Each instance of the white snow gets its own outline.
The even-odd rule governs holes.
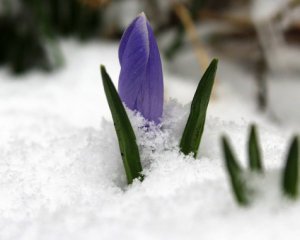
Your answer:
[[[187,78],[175,77],[165,70],[166,92],[167,96],[162,127],[146,131],[142,129],[144,119],[128,111],[135,130],[140,148],[146,178],[142,183],[136,182],[130,186],[126,186],[125,175],[118,148],[117,140],[104,94],[99,73],[99,64],[104,64],[113,80],[117,83],[119,68],[117,56],[117,44],[101,43],[90,43],[83,46],[73,41],[63,41],[63,48],[67,63],[66,68],[50,75],[34,72],[27,74],[24,78],[16,79],[3,68],[0,72],[0,240],[22,239],[29,240],[124,239],[173,239],[231,239],[295,239],[300,233],[299,223],[300,217],[300,201],[292,203],[283,198],[279,191],[280,173],[292,127],[274,125],[269,118],[256,112],[253,97],[254,88],[249,74],[232,67],[227,63],[221,61],[218,76],[219,81],[216,97],[210,104],[206,127],[197,160],[181,155],[177,147],[188,113],[189,105],[183,106],[177,101],[187,103],[192,97],[197,83]],[[224,168],[219,146],[220,133],[227,133],[232,140],[232,144],[242,163],[246,166],[245,147],[248,125],[252,121],[258,122],[267,173],[264,179],[252,181],[259,191],[252,206],[245,209],[238,207],[234,201]]]
[[[292,16],[296,13],[297,8],[292,9],[289,5],[293,0],[252,0],[251,11],[251,18],[255,25],[256,31],[258,35],[258,39],[262,48],[265,58],[268,64],[269,68],[277,73],[286,72],[299,72],[300,65],[298,61],[295,61],[299,55],[300,51],[297,47],[288,45],[284,38],[284,31],[293,21],[294,16]],[[280,19],[275,19],[276,15],[280,15]]]
[[[293,1],[294,0],[252,0],[251,12],[252,18],[256,21],[260,22],[263,21],[267,21],[275,16],[282,11],[287,8],[289,3]]]

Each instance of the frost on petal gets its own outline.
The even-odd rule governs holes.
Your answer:
[[[163,97],[164,99],[163,92],[164,87],[163,84],[163,78],[162,67],[159,50],[155,39],[153,31],[149,23],[147,21],[147,26],[149,42],[149,57],[146,70],[146,76],[143,80],[139,94],[136,103],[136,109],[138,109],[146,119],[159,123],[162,116],[163,110]]]
[[[149,54],[149,47],[147,26],[147,22],[146,18],[142,15],[138,16],[123,35],[120,45],[119,55],[121,66],[121,70],[119,78],[119,94],[122,100],[130,109],[134,109],[137,97],[140,90],[142,84],[146,76],[146,71]]]

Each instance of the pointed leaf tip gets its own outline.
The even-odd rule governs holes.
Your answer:
[[[239,205],[243,206],[248,205],[249,201],[247,195],[247,191],[246,186],[242,178],[242,169],[238,163],[232,150],[230,146],[229,142],[225,136],[223,136],[222,139],[222,147],[225,160],[225,165],[227,170],[231,185],[232,190],[236,200]]]
[[[299,165],[300,159],[299,146],[300,142],[298,136],[294,136],[296,137],[293,137],[292,142],[289,149],[286,164],[284,169],[283,176],[282,185],[283,191],[288,197],[292,198],[296,198],[298,197],[299,189]]]
[[[211,63],[213,66],[217,67],[219,60],[215,58],[214,58]]]
[[[104,65],[101,64],[100,66],[100,70],[102,75],[106,73],[106,69]]]
[[[180,148],[183,153],[187,155],[193,152],[193,156],[196,158],[204,129],[205,122],[206,118],[206,114],[214,83],[216,73],[217,69],[218,59],[213,59],[200,81],[196,90],[196,92],[192,101],[191,106],[190,114],[187,121],[181,140],[180,144]]]
[[[102,65],[100,66],[104,89],[106,96],[111,112],[119,144],[120,151],[124,166],[127,178],[128,184],[132,183],[135,178],[142,180],[143,179],[142,170],[142,166],[140,161],[140,157],[135,135],[126,112],[125,109],[117,92],[110,77],[107,73],[105,67]]]
[[[263,171],[263,167],[261,154],[261,150],[258,138],[257,132],[257,128],[253,123],[250,128],[250,131],[248,143],[248,154],[249,168],[253,171],[259,172],[262,173]]]
[[[147,18],[145,13],[144,12],[143,10],[138,16],[139,16]]]

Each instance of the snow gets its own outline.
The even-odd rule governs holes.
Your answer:
[[[293,8],[289,7],[289,3],[291,3],[291,0],[252,0],[251,11],[251,18],[255,25],[256,31],[258,35],[258,39],[262,48],[266,60],[271,71],[278,73],[287,72],[299,72],[300,65],[298,61],[295,60],[299,54],[299,49],[294,46],[289,46],[286,42],[284,36],[284,32],[287,28],[293,21],[294,16],[293,15],[297,14],[297,8]],[[275,17],[280,13],[280,18],[275,20]]]
[[[269,93],[269,100],[270,108],[272,108],[272,112],[277,119],[282,122],[286,122],[286,124],[294,125],[295,126],[299,125],[300,116],[300,112],[298,106],[297,106],[300,101],[299,88],[300,90],[299,72],[291,73],[273,74],[269,74],[268,79],[269,85],[268,83]]]
[[[119,67],[117,56],[117,43],[90,43],[83,46],[74,41],[62,41],[62,48],[68,64],[58,72],[48,75],[38,72],[32,72],[18,80],[4,69],[0,70],[0,211],[0,240],[20,239],[24,240],[129,239],[257,239],[292,239],[299,235],[300,202],[292,203],[283,198],[279,188],[281,167],[284,163],[286,147],[294,128],[274,124],[267,115],[257,114],[253,100],[254,88],[251,77],[245,72],[233,67],[227,62],[220,61],[219,80],[215,99],[211,102],[202,142],[197,160],[179,153],[177,145],[187,118],[189,106],[197,82],[186,77],[176,76],[165,70],[166,91],[167,95],[162,128],[152,127],[147,132],[143,128],[143,118],[128,111],[136,133],[141,153],[145,179],[142,183],[136,181],[131,186],[127,186],[116,137],[101,82],[98,65],[104,64],[116,84],[118,79]],[[245,146],[249,122],[258,122],[267,173],[263,179],[254,178],[252,184],[259,190],[252,206],[245,209],[238,207],[234,201],[224,168],[219,146],[220,134],[225,133],[229,135],[233,146],[243,165],[246,165]]]
[[[258,22],[264,21],[268,21],[270,19],[274,17],[283,10],[287,8],[289,3],[293,1],[291,0],[252,0],[251,13],[253,19]]]

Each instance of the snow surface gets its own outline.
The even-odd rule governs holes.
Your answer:
[[[290,3],[294,0],[252,0],[251,12],[252,18],[256,21],[267,21],[274,17],[274,16],[287,8],[289,3]]]
[[[90,43],[84,46],[72,41],[63,41],[63,48],[68,64],[66,68],[50,75],[37,72],[30,73],[17,80],[4,69],[0,71],[0,240],[22,239],[28,240],[125,239],[173,239],[245,239],[294,239],[299,236],[300,202],[292,203],[283,198],[279,190],[280,173],[278,169],[283,165],[286,147],[293,128],[273,124],[268,116],[260,115],[256,112],[253,98],[254,88],[251,77],[245,71],[239,71],[227,63],[221,61],[218,76],[219,81],[215,98],[211,103],[199,156],[197,160],[181,155],[177,147],[188,114],[189,106],[179,104],[189,102],[193,95],[197,81],[173,75],[165,70],[166,102],[162,127],[143,131],[143,118],[128,111],[136,133],[141,153],[146,178],[142,183],[136,182],[130,186],[126,186],[125,177],[115,133],[101,83],[98,64],[104,64],[115,83],[118,77],[119,67],[117,56],[117,44],[103,43]],[[253,183],[259,190],[253,206],[246,209],[238,207],[234,201],[224,168],[219,146],[219,136],[224,132],[228,134],[241,161],[245,165],[245,144],[248,128],[248,123],[253,121],[258,122],[265,162],[268,173],[260,182],[254,179]]]

